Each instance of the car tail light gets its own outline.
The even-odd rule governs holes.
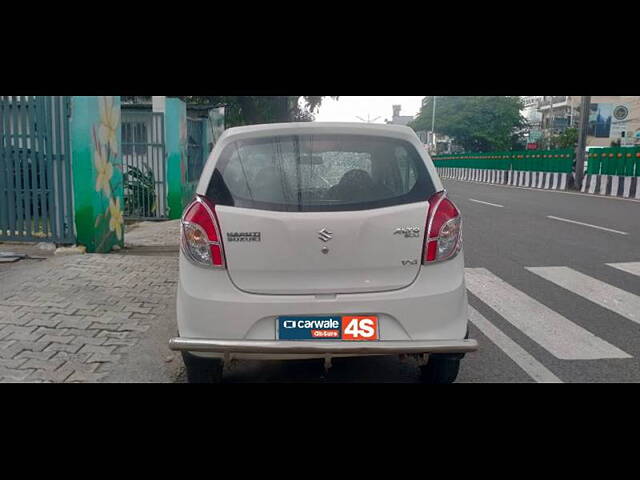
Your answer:
[[[194,264],[201,266],[224,268],[225,266],[223,246],[215,210],[215,205],[205,197],[198,195],[186,209],[181,221],[181,249],[185,256]]]
[[[427,217],[427,224],[424,247],[423,260],[423,264],[441,261],[452,258],[460,251],[462,245],[461,224],[461,217],[459,211],[452,201],[446,197],[446,192],[442,191],[437,193],[430,198],[429,203],[429,211]]]

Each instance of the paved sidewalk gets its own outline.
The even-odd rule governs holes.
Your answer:
[[[129,248],[142,247],[175,247],[177,250],[179,243],[179,224],[180,220],[170,220],[168,221],[157,222],[145,221],[127,225],[125,233],[125,247]]]
[[[154,256],[122,255],[97,255],[87,254],[51,258],[40,263],[21,261],[4,270],[0,269],[0,382],[85,382],[174,381],[181,367],[180,359],[165,346],[174,329],[177,259],[175,255]]]

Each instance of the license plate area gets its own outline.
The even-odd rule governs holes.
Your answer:
[[[353,316],[336,315],[332,316],[281,316],[276,319],[276,339],[281,340],[317,340],[362,341],[379,341],[378,317],[374,315],[361,315]]]

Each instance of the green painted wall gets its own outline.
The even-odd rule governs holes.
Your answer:
[[[436,155],[431,157],[436,167],[485,169],[527,171],[560,172],[568,173],[572,172],[572,165],[575,154],[573,150],[565,149],[563,150],[556,150],[493,152],[477,152],[458,154],[450,154]]]
[[[592,150],[588,154],[588,164],[587,173],[592,174],[596,174],[626,176],[640,176],[640,147],[612,147],[610,148],[601,148]]]
[[[170,219],[180,219],[186,203],[184,199],[185,193],[187,166],[186,104],[177,98],[167,98],[165,105],[165,144],[167,163],[167,202],[169,210],[168,214]]]
[[[72,101],[72,115],[70,125],[70,133],[72,157],[73,191],[77,244],[86,246],[88,252],[104,253],[110,251],[116,245],[122,247],[124,242],[123,197],[121,145],[120,112],[120,96],[73,96]]]
[[[182,186],[182,193],[183,209],[187,206],[193,198],[199,181],[199,177],[188,182],[189,175],[185,173],[185,181]],[[208,157],[207,150],[208,152],[207,141],[207,120],[203,118],[200,122],[203,129],[203,134],[201,140],[201,145],[202,151],[205,156],[205,162]],[[188,137],[187,139],[187,157],[185,157],[185,172],[188,172]],[[187,134],[189,133],[189,129],[187,127]]]

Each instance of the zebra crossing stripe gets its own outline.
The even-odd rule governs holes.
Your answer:
[[[562,287],[626,318],[640,324],[640,297],[567,267],[527,267],[528,270]]]
[[[475,309],[469,305],[469,320],[476,327],[492,342],[499,348],[533,379],[540,383],[562,383],[562,381],[531,355],[489,321]]]
[[[640,262],[625,262],[623,263],[607,263],[607,265],[612,267],[640,277]]]
[[[530,338],[559,359],[574,360],[582,360],[612,358],[631,358],[628,354],[586,330],[519,290],[510,285],[486,269],[482,268],[465,268],[467,289]]]

